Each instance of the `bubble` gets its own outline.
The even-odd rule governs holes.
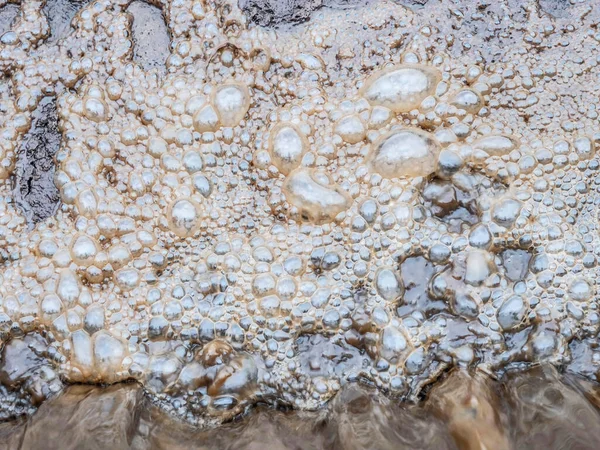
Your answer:
[[[98,98],[89,97],[84,100],[84,113],[88,119],[94,122],[101,122],[106,120],[108,112],[108,108],[104,101]]]
[[[393,302],[398,301],[402,296],[404,292],[404,288],[400,276],[391,268],[387,267],[383,267],[377,270],[375,277],[375,285],[378,293],[385,301]]]
[[[226,127],[233,127],[239,124],[246,114],[250,105],[250,99],[248,89],[244,86],[240,84],[225,84],[215,88],[212,95],[212,103],[219,117],[221,124]]]
[[[65,304],[69,305],[73,303],[78,299],[80,292],[80,287],[79,282],[77,277],[71,270],[67,269],[60,270],[59,279],[57,289],[57,293],[60,298]]]
[[[581,279],[576,279],[570,284],[568,291],[569,298],[572,300],[584,302],[588,301],[593,295],[593,290],[587,280]]]
[[[186,152],[183,158],[183,164],[186,169],[189,173],[194,173],[200,171],[203,167],[203,161],[201,155],[195,151],[191,150]]]
[[[155,136],[150,138],[148,142],[148,153],[154,157],[159,158],[168,151],[168,145],[166,141],[160,137]]]
[[[475,319],[479,313],[479,308],[477,302],[470,294],[462,292],[457,292],[452,299],[450,304],[452,311],[457,315],[469,319]]]
[[[350,144],[355,144],[364,140],[366,130],[362,121],[357,115],[349,115],[341,118],[336,124],[334,130],[344,141]]]
[[[343,191],[340,187],[331,182],[326,174],[320,173],[313,170],[303,168],[299,168],[289,174],[284,185],[284,191],[289,202],[299,210],[299,215],[304,219],[319,224],[333,221],[337,215],[347,210],[350,206],[350,199],[347,193]]]
[[[406,357],[410,350],[410,348],[406,338],[402,332],[396,327],[392,326],[387,326],[381,332],[381,340],[380,355],[382,357],[390,362],[395,363],[401,361],[401,358]]]
[[[118,379],[117,375],[122,366],[123,359],[126,354],[126,349],[122,342],[105,331],[100,331],[93,336],[94,361],[95,360],[97,375],[108,381]]]
[[[209,132],[213,132],[219,129],[220,125],[220,120],[216,110],[211,104],[207,104],[196,112],[193,117],[193,125],[195,130],[200,133]]]
[[[468,252],[466,260],[465,281],[469,285],[477,286],[483,283],[491,274],[495,272],[495,268],[493,260],[489,252],[477,250]]]
[[[371,129],[377,130],[385,126],[391,122],[393,116],[391,110],[385,107],[381,106],[374,106],[370,114],[368,123],[368,127]]]
[[[511,330],[517,327],[524,319],[526,311],[526,305],[523,298],[517,295],[514,295],[504,301],[498,310],[497,319],[500,326],[505,330]]]
[[[293,170],[299,166],[302,159],[308,148],[308,143],[306,138],[300,130],[293,124],[280,124],[271,131],[270,144],[270,150],[273,163],[282,174],[287,175]]]
[[[365,220],[366,222],[370,224],[374,222],[377,216],[378,212],[378,206],[376,201],[372,199],[366,199],[361,205],[359,210],[361,215]]]
[[[506,227],[510,227],[515,222],[521,211],[521,203],[514,199],[510,198],[502,199],[495,204],[492,209],[492,217],[494,221],[499,225]]]
[[[63,311],[63,305],[59,297],[53,294],[49,294],[44,297],[41,303],[40,308],[40,312],[43,319],[47,324],[57,318]]]
[[[387,178],[427,176],[434,172],[438,155],[441,149],[439,144],[432,134],[416,129],[404,129],[388,133],[377,141],[369,157],[371,170]]]
[[[104,309],[101,306],[97,305],[91,307],[88,309],[84,318],[84,329],[91,335],[97,331],[104,329],[106,325]]]
[[[270,295],[265,297],[260,300],[260,309],[266,317],[276,317],[279,313],[279,309],[281,301],[276,295]]]
[[[453,105],[470,113],[475,114],[479,112],[483,106],[484,102],[480,95],[475,90],[466,88],[461,90],[457,92],[452,101]]]
[[[260,274],[255,277],[253,281],[252,286],[253,291],[256,296],[261,297],[270,294],[274,292],[276,286],[276,282],[274,277],[270,274]]]
[[[374,106],[383,106],[397,113],[408,112],[419,107],[420,103],[427,97],[433,94],[437,85],[441,78],[440,74],[436,69],[421,65],[405,65],[387,69],[368,78],[361,90],[361,94]]]
[[[208,197],[210,194],[212,189],[209,181],[205,175],[200,174],[196,174],[193,178],[193,184],[196,189],[199,193],[205,197]]]
[[[474,148],[482,150],[491,156],[501,156],[510,153],[516,146],[515,139],[509,136],[494,135],[481,138],[474,143]]]
[[[180,237],[188,237],[193,235],[198,229],[201,219],[201,208],[193,199],[178,199],[170,206],[168,214],[171,230]]]
[[[93,343],[88,333],[82,330],[78,330],[72,333],[71,338],[73,356],[72,365],[77,368],[82,377],[90,377],[94,368],[94,364]]]
[[[585,137],[579,137],[574,140],[574,149],[579,158],[580,159],[584,160],[592,158],[595,154],[595,146],[593,142],[589,138],[584,136]]]
[[[479,224],[472,228],[469,235],[469,243],[474,247],[488,249],[492,242],[492,237],[490,232],[487,226],[483,224]]]
[[[464,164],[463,158],[456,153],[450,150],[445,149],[440,152],[438,159],[438,164],[437,171],[441,178],[449,178],[460,170]]]
[[[118,286],[122,289],[127,291],[133,289],[139,285],[140,279],[138,270],[131,268],[124,268],[115,272],[115,281]]]
[[[73,261],[80,265],[91,265],[94,259],[98,252],[98,249],[96,244],[92,239],[85,235],[77,235],[73,240],[71,247],[71,254]]]
[[[97,211],[97,205],[98,203],[96,195],[91,189],[85,189],[80,192],[77,196],[75,202],[79,212],[83,216],[89,218],[95,218]]]

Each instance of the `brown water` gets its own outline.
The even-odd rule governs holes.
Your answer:
[[[595,449],[600,439],[600,415],[597,408],[599,388],[575,377],[559,375],[554,369],[547,367],[507,375],[503,381],[493,381],[481,373],[471,374],[464,371],[454,371],[444,376],[417,405],[405,404],[386,397],[371,388],[355,384],[347,385],[327,407],[316,412],[286,411],[258,406],[246,414],[215,429],[200,430],[173,419],[149,402],[137,384],[121,384],[108,387],[72,385],[57,397],[44,403],[32,418],[0,425],[0,448],[13,450],[128,449],[246,449],[301,450],[427,449],[498,450],[519,449],[562,450]]]

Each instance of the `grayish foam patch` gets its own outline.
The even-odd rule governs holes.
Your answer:
[[[19,11],[19,7],[17,5],[9,4],[2,7],[0,7],[0,35],[1,35],[9,31],[11,28],[12,23],[16,17]]]

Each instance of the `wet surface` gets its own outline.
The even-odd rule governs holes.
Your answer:
[[[43,11],[47,18],[50,29],[50,34],[46,42],[51,43],[55,42],[64,37],[72,31],[71,22],[79,10],[89,3],[91,0],[47,0],[43,9]]]
[[[328,7],[341,9],[354,8],[367,5],[374,2],[374,0],[239,0],[239,5],[250,19],[255,23],[262,26],[276,25],[287,23],[296,23],[305,21],[309,19],[313,11],[323,7]]]
[[[240,6],[246,14],[253,22],[262,26],[275,25],[275,24],[299,22],[308,20],[313,11],[323,6],[323,0],[286,0],[282,1],[278,0],[240,0]]]
[[[0,448],[4,450],[113,449],[117,450],[176,449],[239,449],[314,450],[419,449],[504,450],[515,449],[564,450],[595,449],[600,436],[600,415],[597,410],[598,386],[569,375],[560,375],[553,369],[545,367],[525,372],[510,373],[501,381],[495,381],[482,374],[456,370],[449,373],[432,388],[424,401],[418,404],[403,404],[387,398],[371,388],[355,384],[347,385],[326,408],[316,412],[279,410],[258,406],[248,413],[215,429],[198,429],[174,420],[150,403],[137,384],[119,384],[108,387],[72,386],[47,402],[29,419],[20,419],[0,424]]]
[[[597,386],[590,390],[586,384],[569,375],[564,384],[554,371],[539,369],[533,372],[535,376],[530,378],[527,374],[518,373],[511,375],[503,392],[508,410],[515,412],[508,416],[507,430],[512,439],[514,448],[521,449],[531,448],[566,449],[593,449],[600,441],[600,415],[596,405],[587,401],[586,396],[596,397],[598,390]]]
[[[127,11],[133,15],[132,29],[134,48],[134,61],[141,65],[146,71],[156,69],[160,73],[166,73],[166,68],[165,64],[170,52],[170,39],[163,15],[160,9],[143,1],[133,1],[128,8]]]
[[[567,17],[569,13],[569,7],[571,6],[571,2],[568,0],[538,0],[540,8],[543,12],[552,16],[553,17]]]
[[[54,157],[59,149],[61,143],[62,135],[58,128],[58,117],[54,97],[46,97],[40,101],[37,109],[33,112],[31,127],[25,136],[18,150],[18,156],[15,175],[15,200],[30,224],[34,224],[44,220],[54,214],[60,201],[58,190],[54,183],[55,164]]]
[[[11,29],[11,25],[13,21],[17,16],[19,11],[19,6],[12,4],[5,4],[4,6],[0,6],[0,36]]]

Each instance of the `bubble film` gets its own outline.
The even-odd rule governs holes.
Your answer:
[[[390,396],[414,400],[443,373],[457,366],[499,377],[507,370],[546,362],[595,380],[599,369],[597,280],[599,179],[598,56],[600,9],[595,0],[557,9],[542,3],[493,2],[468,12],[445,0],[436,11],[412,9],[387,0],[364,6],[319,9],[306,24],[272,29],[255,25],[255,3],[202,0],[139,2],[98,0],[81,4],[60,20],[47,18],[52,2],[22,0],[0,44],[0,232],[0,338],[4,345],[0,370],[3,418],[31,411],[66,383],[138,382],[158,407],[191,422],[227,420],[259,402],[311,410],[326,404],[347,382],[364,380]],[[23,169],[32,158],[52,179],[56,195],[44,188],[44,179]],[[156,45],[141,44],[156,35]]]

